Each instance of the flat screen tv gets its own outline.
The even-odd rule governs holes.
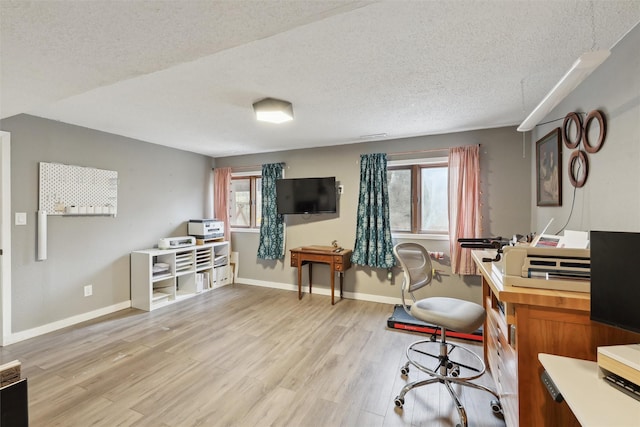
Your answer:
[[[638,252],[640,248],[640,233],[601,231],[590,231],[591,284],[591,309],[590,316],[592,320],[634,332],[640,333],[640,278],[638,266]]]
[[[306,178],[280,179],[276,181],[276,192],[277,210],[279,214],[306,214],[329,213],[335,213],[337,202],[335,177],[321,177],[317,178]]]

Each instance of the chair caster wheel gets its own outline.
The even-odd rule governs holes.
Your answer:
[[[396,397],[394,401],[396,407],[402,409],[404,404],[404,398]]]
[[[403,376],[407,376],[409,372],[409,367],[407,366],[401,368],[401,373]]]
[[[494,414],[502,414],[503,412],[503,410],[501,404],[498,400],[491,400],[490,405],[491,405],[491,409]]]
[[[460,368],[458,365],[454,365],[451,369],[450,373],[451,377],[457,378],[459,376],[460,372]]]

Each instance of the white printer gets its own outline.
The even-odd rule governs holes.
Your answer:
[[[159,240],[158,245],[158,249],[170,249],[187,247],[196,245],[196,238],[189,236],[181,236],[179,237],[173,237],[163,238]]]
[[[190,219],[188,225],[188,234],[199,239],[208,239],[224,237],[224,221],[213,219]]]

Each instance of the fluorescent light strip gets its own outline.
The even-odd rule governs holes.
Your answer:
[[[376,134],[362,135],[358,138],[363,139],[372,139],[386,137],[387,135],[387,133],[380,133]]]
[[[611,53],[607,50],[601,50],[599,51],[589,52],[582,54],[569,70],[520,125],[517,130],[521,132],[525,132],[532,129],[545,117],[567,96],[601,64],[602,64]]]

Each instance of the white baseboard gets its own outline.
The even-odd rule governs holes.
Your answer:
[[[402,302],[400,297],[393,297],[376,295],[356,292],[345,292],[343,294],[345,298],[364,301],[381,303],[394,305],[397,304],[401,304]],[[236,279],[237,283],[258,286],[278,289],[296,292],[298,291],[297,285],[257,280],[253,279],[238,278]],[[328,288],[314,286],[312,293],[316,294],[330,296],[332,291]],[[303,287],[303,292],[308,292],[308,287]],[[336,292],[336,296],[339,296],[339,288]]]
[[[131,307],[131,300],[98,309],[90,312],[84,313],[54,322],[34,328],[19,332],[13,333],[7,338],[3,344],[5,346],[38,336],[51,332],[105,315]]]

